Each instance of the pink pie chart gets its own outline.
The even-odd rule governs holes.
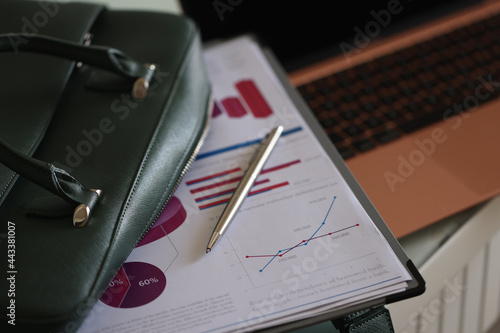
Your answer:
[[[116,308],[133,308],[145,305],[155,300],[164,290],[166,286],[166,278],[163,272],[155,266],[147,263],[139,262],[128,262],[123,265],[110,283],[108,287],[100,299],[103,303]]]

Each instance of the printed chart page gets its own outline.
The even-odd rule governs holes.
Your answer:
[[[134,250],[86,319],[79,332],[220,332],[249,331],[311,316],[403,290],[410,277],[386,241],[360,204],[292,103],[257,45],[249,38],[243,37],[205,50],[205,58],[215,97],[214,108],[209,135],[197,159],[154,226]],[[283,125],[285,130],[242,207],[226,233],[210,252],[206,254],[206,246],[219,217],[243,174],[249,159],[267,133],[277,125]]]

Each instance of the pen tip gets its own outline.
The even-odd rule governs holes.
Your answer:
[[[208,253],[212,250],[209,248],[208,248],[206,249],[206,253]]]

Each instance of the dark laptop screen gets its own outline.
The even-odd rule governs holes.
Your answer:
[[[325,57],[340,53],[344,50],[369,43],[377,39],[426,20],[477,1],[471,0],[375,0],[367,1],[345,0],[341,1],[315,0],[299,1],[283,0],[180,0],[185,13],[193,18],[201,28],[202,36],[205,41],[223,37],[228,37],[247,32],[255,33],[264,43],[271,47],[287,70],[292,70]]]

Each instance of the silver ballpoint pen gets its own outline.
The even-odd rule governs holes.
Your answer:
[[[278,126],[272,130],[262,142],[260,146],[251,160],[241,180],[227,205],[224,210],[213,232],[207,247],[206,252],[210,252],[214,245],[218,242],[229,226],[236,215],[262,169],[270,155],[283,131],[283,126]]]

